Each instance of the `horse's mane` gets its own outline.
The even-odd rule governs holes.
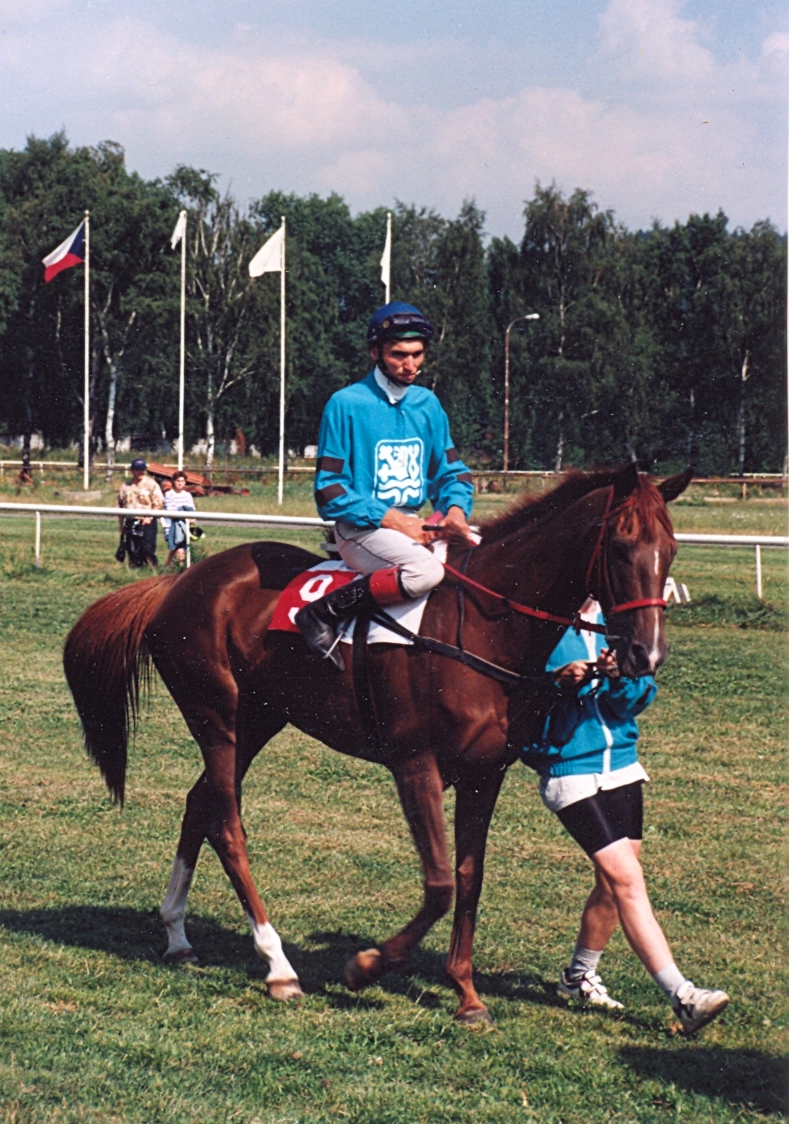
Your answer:
[[[536,497],[526,494],[504,512],[481,523],[482,545],[489,545],[527,528],[536,530],[589,493],[614,483],[621,470],[604,469],[592,472],[570,471],[557,486],[544,496]],[[619,532],[628,537],[635,537],[643,529],[654,535],[660,523],[671,535],[673,531],[667,507],[658,489],[646,475],[638,475],[637,482],[619,522]]]

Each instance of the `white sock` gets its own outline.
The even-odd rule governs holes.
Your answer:
[[[578,943],[575,947],[570,965],[568,969],[567,974],[570,979],[579,979],[588,971],[595,971],[603,951],[599,951],[587,949]]]
[[[653,978],[658,985],[664,992],[669,1001],[673,1001],[682,985],[686,982],[686,978],[682,974],[677,967],[675,963],[671,963],[659,971],[653,974]]]

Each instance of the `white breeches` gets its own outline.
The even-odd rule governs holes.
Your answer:
[[[335,525],[335,537],[339,554],[347,566],[365,575],[392,566],[400,567],[400,584],[409,598],[417,598],[427,593],[442,581],[445,568],[428,547],[413,540],[399,531],[385,528],[371,529],[362,529],[340,522]]]

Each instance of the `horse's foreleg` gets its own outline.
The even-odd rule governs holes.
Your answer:
[[[489,825],[505,772],[497,772],[488,776],[465,779],[456,785],[455,836],[456,844],[456,899],[453,929],[447,965],[447,973],[460,998],[460,1006],[454,1017],[463,1023],[492,1022],[487,1009],[480,999],[473,985],[472,955],[477,909],[482,887],[485,851]]]
[[[433,754],[408,758],[394,772],[402,807],[421,860],[424,878],[424,893],[422,906],[413,919],[396,935],[382,944],[381,948],[360,952],[346,967],[345,977],[349,987],[356,991],[373,982],[390,969],[405,964],[428,931],[451,907],[454,883],[447,851],[443,806],[443,784]]]

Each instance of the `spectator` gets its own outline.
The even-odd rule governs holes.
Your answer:
[[[186,560],[185,548],[187,543],[188,527],[187,521],[181,520],[170,520],[164,519],[163,528],[169,551],[165,566],[170,566],[174,556],[178,565],[184,565]],[[164,508],[169,511],[196,511],[192,496],[186,489],[186,477],[184,472],[180,470],[172,476],[172,487],[164,494]]]
[[[153,517],[145,516],[139,518],[119,516],[119,523],[123,541],[122,546],[129,558],[129,565],[136,568],[147,565],[156,567],[158,563],[156,552],[157,538],[157,522]],[[121,485],[118,497],[118,506],[122,508],[160,510],[164,508],[164,499],[161,489],[155,480],[146,474],[148,468],[143,458],[135,458],[131,464],[132,480]]]

